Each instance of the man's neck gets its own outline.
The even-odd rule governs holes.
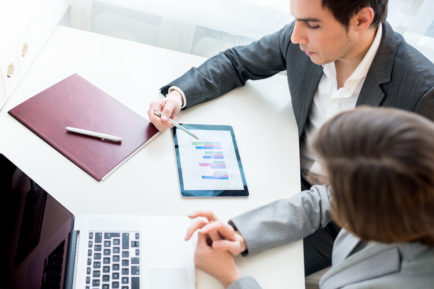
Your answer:
[[[371,46],[374,40],[377,30],[378,29],[369,29],[367,32],[365,37],[359,42],[355,45],[355,49],[348,55],[341,59],[335,61],[336,75],[338,87],[339,88],[343,87],[346,81],[352,74],[363,59]]]

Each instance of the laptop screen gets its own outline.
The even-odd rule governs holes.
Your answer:
[[[73,227],[73,215],[23,172],[4,156],[0,153],[0,192],[1,196],[0,209],[0,216],[2,223],[2,233],[0,239],[0,289],[9,288],[25,288],[29,289],[36,288],[64,288],[66,264],[69,242],[69,236]]]

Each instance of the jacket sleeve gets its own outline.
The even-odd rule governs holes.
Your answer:
[[[253,277],[247,276],[243,277],[242,277],[233,282],[227,289],[260,289],[262,288]]]
[[[230,222],[241,234],[246,242],[247,250],[243,255],[250,254],[255,254],[264,250],[295,241],[303,238],[311,234],[321,227],[325,227],[331,220],[330,211],[330,205],[331,199],[329,186],[314,186],[309,190],[303,191],[289,199],[285,199],[279,200],[245,213],[231,219]]]
[[[235,47],[227,50],[209,59],[197,68],[193,67],[182,76],[165,86],[161,88],[162,95],[166,95],[170,86],[177,86],[185,93],[188,107],[198,104],[217,97],[237,87],[243,86],[249,78],[253,80],[266,78],[286,69],[286,63],[284,57],[288,48],[293,27],[293,24],[289,24],[277,32],[264,37],[248,45]]]

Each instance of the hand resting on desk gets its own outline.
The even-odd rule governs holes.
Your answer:
[[[198,238],[194,258],[196,267],[204,271],[218,279],[226,288],[241,276],[233,257],[246,250],[246,246],[243,237],[230,226],[222,222],[210,211],[199,211],[189,215],[190,219],[199,218],[187,231],[185,239],[186,241],[190,239],[194,232],[198,231]]]

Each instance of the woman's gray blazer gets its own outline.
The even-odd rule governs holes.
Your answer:
[[[425,289],[434,287],[434,248],[417,242],[413,243],[399,243],[385,244],[371,241],[363,242],[343,228],[335,240],[332,255],[332,268],[320,279],[320,287],[324,289],[340,288],[351,289],[383,288],[410,289]],[[330,212],[330,201],[329,186],[314,186],[309,190],[300,192],[290,199],[279,200],[231,219],[232,223],[245,239],[248,251],[247,256],[260,252],[264,250],[304,238],[331,221]],[[261,288],[254,278],[246,276],[233,283],[229,289],[248,289]]]

